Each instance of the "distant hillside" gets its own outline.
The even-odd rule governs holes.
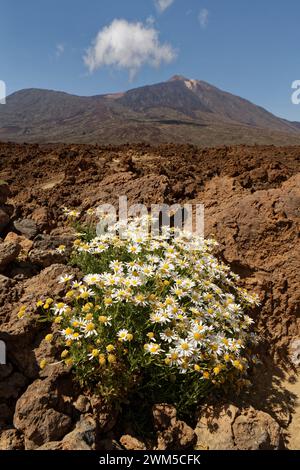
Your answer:
[[[7,97],[7,105],[0,105],[0,140],[9,140],[21,142],[49,142],[118,144],[128,142],[138,142],[163,143],[167,142],[182,143],[187,142],[205,146],[240,143],[251,144],[300,144],[300,123],[280,119],[264,109],[244,99],[221,90],[203,81],[191,80],[181,76],[176,76],[165,82],[130,90],[125,93],[87,97],[81,97],[61,92],[36,89],[21,90]]]

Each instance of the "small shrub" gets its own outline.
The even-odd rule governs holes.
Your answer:
[[[81,236],[75,243],[71,263],[80,267],[84,275],[81,279],[74,279],[72,275],[62,277],[60,281],[66,285],[65,297],[59,301],[41,300],[38,305],[41,317],[58,325],[60,342],[62,346],[61,358],[73,367],[75,375],[81,386],[100,394],[109,402],[122,403],[135,394],[150,401],[165,401],[176,404],[179,410],[196,403],[213,388],[239,387],[247,382],[247,372],[255,358],[251,354],[251,346],[255,340],[255,335],[250,331],[253,321],[245,312],[257,303],[257,299],[238,286],[238,277],[212,254],[217,242],[163,227],[161,234],[152,237],[141,236],[141,220],[133,220],[123,234],[123,238],[110,231],[101,236],[93,236],[90,228],[81,231]],[[52,335],[48,335],[47,341],[53,341]]]

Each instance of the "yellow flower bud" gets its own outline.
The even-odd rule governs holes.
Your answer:
[[[102,323],[106,323],[108,318],[107,316],[102,315],[100,316],[99,317],[99,322]]]
[[[71,290],[67,292],[65,296],[67,298],[72,298],[74,296],[75,292],[74,290]]]
[[[99,357],[99,362],[100,366],[104,366],[106,363],[106,359],[104,354],[100,354]]]
[[[47,364],[47,360],[46,359],[42,359],[40,362],[39,366],[41,367],[39,368],[43,370],[46,366]]]
[[[115,355],[113,354],[109,354],[108,357],[108,361],[111,365],[112,364],[116,363],[117,359]]]

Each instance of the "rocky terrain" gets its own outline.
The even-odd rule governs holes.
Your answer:
[[[300,393],[297,371],[300,361],[299,255],[300,147],[243,146],[200,149],[190,145],[167,145],[152,147],[146,144],[102,147],[95,145],[46,145],[1,143],[0,150],[0,338],[7,346],[7,365],[0,365],[0,449],[193,449],[299,449],[300,410],[297,403]],[[63,273],[70,272],[65,257],[55,250],[60,244],[71,246],[74,235],[62,218],[62,206],[77,207],[84,211],[103,202],[116,203],[119,195],[127,195],[130,203],[205,203],[205,234],[220,241],[219,254],[241,277],[243,285],[259,294],[261,305],[253,314],[261,341],[259,348],[262,362],[251,378],[253,385],[249,392],[236,396],[224,396],[216,402],[212,396],[206,403],[200,403],[196,415],[184,421],[178,416],[174,407],[164,404],[154,405],[152,412],[152,436],[146,438],[138,433],[130,418],[104,406],[99,397],[83,393],[74,384],[69,370],[59,362],[40,371],[38,365],[41,358],[53,358],[53,348],[43,340],[48,327],[35,322],[31,317],[17,318],[21,304],[34,305],[41,295],[58,296],[61,288],[56,279]]]

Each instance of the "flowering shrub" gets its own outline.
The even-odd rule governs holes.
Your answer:
[[[182,406],[195,403],[213,387],[225,387],[232,384],[236,387],[246,383],[247,372],[254,358],[251,354],[251,345],[255,340],[255,335],[249,331],[253,320],[244,312],[257,303],[257,299],[237,286],[238,277],[234,274],[211,253],[217,243],[185,232],[164,227],[160,233],[151,237],[141,233],[141,220],[134,220],[121,232],[118,224],[103,235],[92,237],[85,232],[75,241],[72,263],[80,267],[85,276],[77,280],[70,274],[59,279],[65,286],[65,297],[58,302],[40,301],[38,305],[41,316],[55,323],[62,346],[61,359],[72,365],[77,378],[82,386],[95,390],[108,400],[126,400],[131,393],[137,393],[150,399],[160,399]],[[46,336],[47,341],[53,341],[53,334]]]

